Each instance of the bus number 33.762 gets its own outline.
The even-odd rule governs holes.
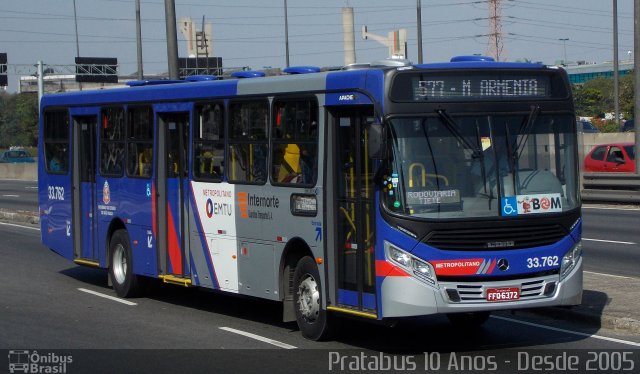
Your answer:
[[[48,186],[48,196],[49,200],[64,200],[64,187],[56,186]]]

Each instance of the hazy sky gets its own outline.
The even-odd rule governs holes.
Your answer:
[[[569,61],[585,60],[591,62],[611,61],[613,57],[612,0],[502,0],[502,29],[504,40],[504,57],[510,61],[525,58],[550,64],[563,59],[565,51]],[[408,32],[408,58],[417,63],[416,0],[288,0],[290,65],[340,66],[344,63],[341,7],[354,7],[356,38],[356,57],[358,62],[367,62],[387,57],[387,48],[371,40],[362,40],[360,32],[362,25],[367,25],[370,32],[382,35],[397,28],[406,28]],[[199,27],[203,16],[213,24],[214,55],[223,58],[224,67],[248,66],[256,70],[266,66],[281,67],[285,65],[284,0],[176,0],[176,17],[190,16]],[[62,65],[73,64],[76,51],[73,0],[0,0],[0,51],[8,54],[10,86],[9,91],[17,91],[17,76],[34,73],[33,65],[40,59],[46,64]],[[425,63],[445,61],[454,55],[485,53],[487,49],[489,22],[488,2],[481,0],[422,0],[423,50]],[[91,57],[117,57],[122,75],[136,72],[135,0],[76,0],[80,55]],[[141,0],[144,73],[161,73],[167,71],[164,11],[164,0]],[[628,59],[627,51],[633,50],[633,0],[618,0],[620,60]],[[186,46],[183,35],[178,31],[179,55],[186,58]]]

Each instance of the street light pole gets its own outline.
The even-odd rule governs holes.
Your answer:
[[[558,40],[562,41],[563,43],[564,57],[563,61],[563,65],[567,66],[567,60],[566,45],[566,41],[570,40],[568,39],[570,38],[559,38]]]
[[[640,118],[640,0],[634,0],[634,121],[638,121]],[[634,124],[636,130],[635,133],[635,148],[636,150],[640,149],[640,132],[637,125]],[[636,169],[636,174],[640,174],[640,157],[635,157]]]
[[[168,67],[169,79],[175,80],[179,80],[178,57],[177,35],[176,26],[175,0],[165,0],[165,15],[166,29],[167,47]]]
[[[285,28],[285,37],[286,67],[290,67],[289,53],[289,49],[288,28],[288,23],[287,4],[287,0],[284,0],[284,8]]]
[[[76,49],[76,57],[80,57],[79,46],[78,28],[77,17],[76,6],[76,2],[77,1],[73,0],[74,16],[75,29]],[[82,90],[82,83],[78,81],[78,87],[81,92]]]
[[[80,57],[79,48],[78,28],[77,18],[76,7],[76,2],[77,1],[73,0],[74,15],[75,29],[76,49],[76,57]]]
[[[620,123],[619,86],[619,67],[618,44],[618,19],[617,4],[617,0],[613,0],[613,57],[614,79],[614,113],[615,117],[614,122],[619,129],[620,127]]]
[[[136,16],[136,27],[137,61],[137,80],[143,80],[144,76],[143,71],[142,50],[141,35],[141,27],[140,4],[140,0],[136,0],[135,6]]]
[[[423,63],[422,36],[422,32],[421,7],[421,0],[417,0],[417,26],[418,48],[418,63],[421,64]]]

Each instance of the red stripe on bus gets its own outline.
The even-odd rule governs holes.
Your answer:
[[[496,260],[494,258],[492,262],[492,263],[488,271],[486,272],[489,274],[491,274],[496,264]]]
[[[182,259],[180,245],[177,234],[171,209],[169,207],[168,212],[168,251],[173,272],[173,274],[182,275]]]
[[[404,270],[396,266],[385,260],[376,260],[376,276],[409,276],[409,274]]]
[[[157,207],[156,204],[156,194],[155,183],[152,183],[152,194],[151,198],[152,202],[152,230],[154,238],[156,238],[157,217],[156,212]]]

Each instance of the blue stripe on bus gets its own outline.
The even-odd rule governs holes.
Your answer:
[[[191,273],[191,278],[193,281],[195,286],[200,286],[200,283],[198,274],[192,254],[191,255],[191,251],[189,254],[189,258]]]
[[[382,217],[380,213],[380,209],[376,209],[376,228],[377,232],[376,249],[376,260],[385,260],[384,245],[384,239],[386,238],[388,242],[401,249],[408,252],[412,252],[413,250],[419,242],[417,239],[413,238],[396,228],[391,227]]]
[[[43,96],[41,103],[41,108],[52,106],[66,106],[73,103],[73,106],[93,105],[97,102],[101,103],[103,106],[111,104],[136,103],[149,102],[159,103],[165,101],[170,97],[172,101],[192,101],[196,98],[202,98],[227,97],[236,96],[238,80],[223,80],[221,81],[193,82],[181,84],[170,84],[159,86],[150,86],[119,88],[103,90],[61,93]]]
[[[211,256],[206,238],[204,234],[204,230],[200,218],[198,207],[195,201],[195,197],[192,185],[190,187],[190,191],[189,200],[192,208],[191,211],[194,216],[194,221],[197,227],[198,236],[200,240],[202,249],[203,251],[213,288],[218,289],[220,288],[212,261]]]
[[[342,289],[338,289],[338,303],[344,305],[358,307],[358,292],[356,291]],[[374,294],[368,293],[363,293],[363,307],[372,310],[376,309],[376,298]]]
[[[571,234],[575,241],[579,241],[581,240],[582,232],[582,218],[580,218],[575,225],[574,229],[571,232]]]
[[[328,74],[326,80],[326,90],[339,90],[343,92],[335,93],[327,93],[325,100],[325,105],[353,105],[372,104],[371,99],[357,90],[366,90],[372,97],[373,101],[381,105],[383,102],[383,90],[384,86],[382,83],[384,79],[382,70],[370,70],[364,69],[344,72],[346,71],[337,72]]]
[[[537,272],[555,270],[559,269],[564,255],[568,251],[574,246],[576,242],[572,236],[568,235],[559,241],[553,244],[531,248],[524,250],[505,250],[489,251],[485,249],[474,251],[440,250],[423,243],[419,243],[411,253],[417,257],[429,261],[447,260],[451,261],[462,260],[469,260],[473,259],[488,262],[492,262],[501,259],[506,259],[509,264],[508,270],[500,271],[495,270],[481,274],[471,275],[476,277],[502,275],[500,276],[519,275],[524,275]]]

